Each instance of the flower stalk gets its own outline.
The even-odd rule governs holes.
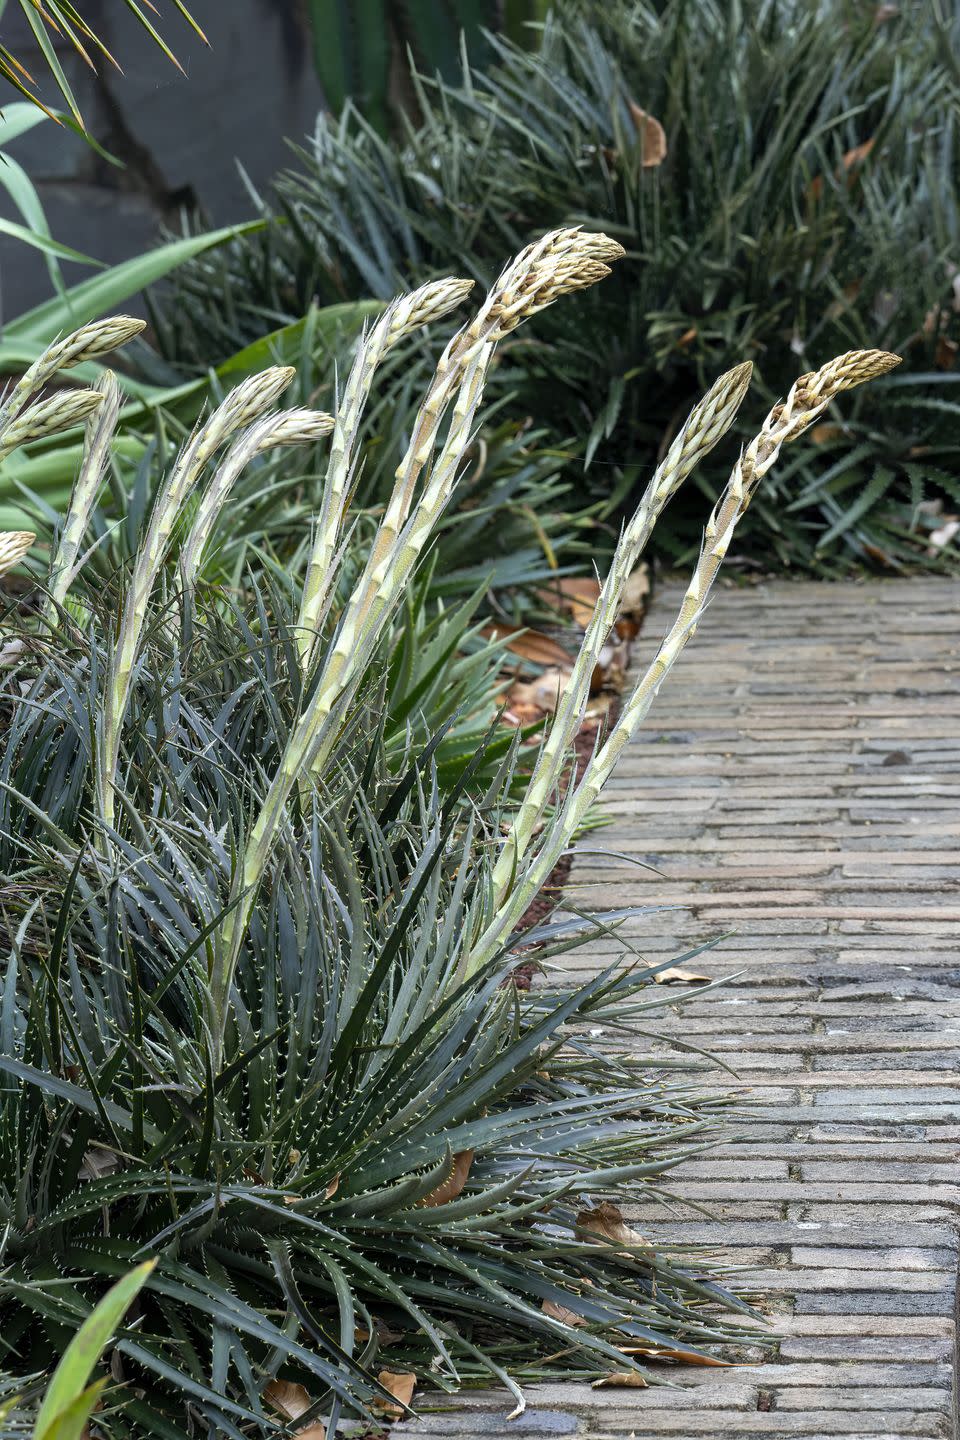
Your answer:
[[[173,529],[186,501],[212,458],[224,443],[273,405],[295,376],[293,367],[272,367],[238,384],[188,442],[154,501],[147,530],[140,544],[126,593],[116,644],[110,662],[99,740],[101,753],[97,769],[99,813],[107,826],[112,826],[115,809],[115,785],[122,725],[130,693],[140,640],[148,613],[149,598],[167,554]]]
[[[414,567],[457,483],[494,347],[517,326],[565,294],[589,286],[610,274],[607,262],[624,254],[621,245],[605,236],[570,229],[553,232],[523,250],[504,270],[475,317],[454,336],[440,358],[365,567],[346,609],[306,707],[294,728],[262,806],[241,850],[231,898],[234,902],[226,918],[210,974],[214,1041],[219,1056],[228,1019],[232,981],[253,905],[285,817],[288,800],[303,777],[320,772],[333,740],[336,728],[403,593]],[[417,483],[435,451],[442,422],[452,402],[453,410],[445,445],[414,506]]]
[[[101,357],[127,343],[145,328],[145,321],[125,316],[116,316],[90,323],[51,345],[34,361],[16,382],[0,407],[0,434],[21,411],[28,401],[46,385],[58,372]]]
[[[101,405],[103,397],[97,390],[63,391],[35,402],[7,423],[0,434],[0,461],[21,446],[49,436],[86,421]]]
[[[120,392],[114,373],[107,370],[95,387],[103,400],[87,419],[84,452],[72,493],[52,568],[47,616],[52,620],[58,607],[63,606],[80,566],[80,550],[111,453],[111,444],[119,415]]]
[[[450,312],[468,296],[474,281],[450,278],[425,285],[409,295],[395,300],[369,333],[362,338],[338,408],[322,500],[306,574],[298,621],[297,645],[304,671],[309,669],[316,652],[317,633],[334,574],[334,560],[342,523],[349,480],[356,461],[356,448],[364,411],[377,369],[389,352],[407,336]]]
[[[6,531],[0,533],[0,577],[17,565],[28,553],[36,539],[35,533],[23,531]]]
[[[786,400],[771,409],[758,433],[743,451],[705,529],[700,556],[677,617],[661,643],[660,649],[624,704],[619,717],[606,740],[592,755],[579,782],[570,788],[534,859],[520,869],[509,856],[512,884],[508,894],[502,890],[489,909],[490,919],[472,946],[465,966],[467,974],[474,974],[506,942],[525,911],[584,822],[623,751],[650,710],[662,684],[696,629],[736,528],[767,472],[774,466],[783,445],[799,437],[840,393],[888,372],[901,362],[898,356],[882,351],[857,351],[845,353],[796,381]]]
[[[334,418],[326,413],[296,406],[288,410],[271,413],[258,420],[241,435],[216,470],[202,497],[189,532],[180,550],[178,565],[182,587],[185,592],[194,586],[214,528],[234,486],[246,468],[256,457],[273,448],[316,443],[334,429]]]
[[[586,709],[596,658],[618,615],[625,587],[644,550],[663,509],[702,458],[710,452],[731,427],[749,386],[753,366],[748,361],[721,376],[690,414],[643,493],[636,512],[624,530],[571,672],[516,816],[511,823],[492,876],[493,904],[498,906],[505,898],[544,812],[563,775],[570,749]]]

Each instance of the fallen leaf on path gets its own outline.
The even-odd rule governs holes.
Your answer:
[[[313,1402],[303,1385],[281,1380],[272,1380],[264,1390],[263,1395],[268,1404],[285,1419],[293,1421],[306,1412]],[[317,1422],[308,1425],[294,1432],[298,1440],[326,1440],[326,1427],[324,1422]]]
[[[734,1363],[694,1352],[681,1349],[653,1348],[646,1346],[617,1346],[622,1353],[633,1356],[638,1356],[652,1360],[668,1360],[693,1366],[731,1368]]]
[[[648,1383],[640,1373],[632,1371],[613,1372],[592,1383],[592,1388],[618,1387],[633,1388],[647,1388]]]
[[[607,1241],[637,1247],[653,1248],[649,1240],[626,1223],[619,1208],[610,1202],[603,1202],[597,1206],[583,1210],[578,1214],[576,1224],[579,1238],[600,1243]]]
[[[709,982],[711,977],[679,967],[669,967],[657,972],[653,977],[656,983],[696,983]]]
[[[392,1419],[399,1419],[411,1405],[416,1383],[416,1375],[411,1372],[392,1372],[388,1370],[381,1370],[377,1378],[379,1383],[393,1395],[399,1403],[393,1404],[381,1398],[374,1399],[371,1403],[372,1408]]]

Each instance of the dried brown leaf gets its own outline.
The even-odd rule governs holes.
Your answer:
[[[615,625],[615,631],[622,640],[631,641],[639,631],[648,605],[651,587],[649,567],[642,562],[631,574],[625,587]]]
[[[450,1174],[444,1182],[422,1200],[420,1204],[425,1207],[436,1207],[450,1202],[458,1197],[462,1191],[468,1178],[475,1150],[470,1149],[454,1155]]]
[[[617,1346],[622,1353],[632,1356],[639,1356],[653,1361],[664,1360],[695,1366],[725,1368],[731,1368],[732,1362],[681,1349],[659,1348],[644,1346]]]
[[[569,668],[571,664],[571,656],[556,640],[540,632],[526,628],[497,623],[485,627],[480,633],[484,639],[505,641],[508,649],[522,659],[536,665]]]
[[[384,1399],[376,1399],[371,1402],[372,1408],[392,1419],[400,1419],[411,1404],[416,1384],[416,1375],[411,1372],[394,1372],[387,1370],[381,1370],[377,1377],[380,1384],[392,1394],[399,1403],[394,1405]]]
[[[591,693],[595,694],[605,688],[611,688],[619,692],[623,690],[629,658],[629,651],[625,640],[607,642],[601,649],[591,677]]]
[[[859,145],[852,148],[843,155],[841,162],[842,170],[849,173],[854,170],[869,156],[875,145],[876,137],[871,137]]]
[[[79,1172],[80,1179],[89,1180],[96,1180],[113,1175],[120,1170],[120,1159],[118,1153],[109,1147],[94,1143],[85,1153]]]
[[[935,354],[935,365],[942,370],[949,370],[955,367],[959,347],[957,342],[952,340],[945,336],[940,336],[937,342]]]
[[[513,714],[523,717],[520,723],[528,723],[545,714],[553,714],[570,680],[571,670],[551,667],[533,682],[516,682],[507,693],[506,700],[509,711]]]
[[[647,1382],[642,1375],[633,1371],[625,1371],[621,1372],[613,1372],[592,1383],[592,1388],[620,1387],[631,1388],[647,1388]]]
[[[637,132],[638,142],[641,148],[643,168],[654,168],[661,165],[667,154],[667,144],[665,132],[661,123],[633,101],[629,101],[628,105],[633,122]]]
[[[848,150],[841,158],[840,164],[836,172],[837,178],[846,175],[848,186],[852,186],[856,179],[858,169],[870,154],[876,143],[875,137],[870,137],[864,142]],[[815,176],[808,186],[808,193],[814,200],[819,200],[823,192],[823,176]]]
[[[619,1208],[610,1202],[601,1202],[599,1205],[585,1209],[578,1214],[576,1223],[580,1238],[600,1243],[605,1241],[637,1247],[652,1248],[650,1241],[626,1223]]]
[[[404,1338],[402,1333],[390,1329],[387,1324],[378,1318],[374,1316],[374,1324],[377,1341],[380,1346],[388,1346],[399,1342]],[[356,1343],[365,1343],[372,1337],[369,1329],[363,1326],[356,1326],[354,1333]]]
[[[303,1386],[292,1382],[273,1379],[264,1390],[263,1395],[268,1404],[286,1420],[295,1420],[307,1411],[313,1401]],[[326,1425],[322,1422],[316,1422],[308,1425],[294,1432],[299,1440],[326,1440]]]
[[[556,1302],[549,1300],[544,1300],[541,1307],[544,1314],[549,1317],[572,1327],[582,1326],[585,1322],[584,1317],[576,1312]]]
[[[550,604],[570,616],[581,629],[586,629],[592,618],[601,589],[600,584],[595,578],[581,577],[561,577],[537,593]]]
[[[675,983],[696,983],[709,982],[711,977],[679,967],[669,967],[658,972],[653,976],[656,983],[664,984]]]
[[[607,720],[613,707],[616,697],[610,693],[602,693],[591,698],[584,715],[585,722],[597,722]]]

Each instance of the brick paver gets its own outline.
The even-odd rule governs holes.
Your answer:
[[[646,1437],[859,1437],[954,1436],[953,1364],[960,1120],[960,583],[914,579],[862,584],[774,583],[721,591],[606,793],[610,826],[589,842],[656,866],[659,876],[619,859],[585,855],[574,867],[577,901],[595,908],[633,903],[673,906],[626,927],[648,959],[664,959],[723,931],[736,931],[694,963],[710,977],[736,976],[720,990],[672,1007],[661,1026],[730,1061],[749,1099],[736,1143],[671,1172],[670,1190],[710,1212],[671,1216],[652,1203],[634,1215],[651,1236],[702,1242],[747,1266],[781,1340],[775,1358],[729,1371],[673,1371],[681,1388],[628,1391],[558,1385],[530,1391],[527,1415],[507,1423],[502,1395],[477,1396],[466,1412],[429,1415],[396,1435]],[[645,663],[681,596],[669,585],[656,596],[636,663]],[[606,941],[570,957],[571,974],[591,969],[612,952]]]

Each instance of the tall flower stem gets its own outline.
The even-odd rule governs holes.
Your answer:
[[[148,615],[149,599],[166,555],[173,529],[185,502],[210,460],[231,436],[253,421],[280,396],[296,374],[291,367],[273,367],[239,384],[189,440],[154,502],[147,530],[141,542],[127,589],[116,643],[110,662],[99,739],[100,754],[97,769],[98,802],[101,818],[108,828],[114,823],[115,789],[121,731],[130,693],[139,646]]]
[[[84,453],[72,492],[57,551],[51,571],[50,594],[47,610],[48,619],[52,622],[58,609],[65,601],[78,569],[80,549],[110,456],[110,449],[119,415],[120,394],[115,375],[108,369],[95,387],[102,396],[102,405],[87,419]]]
[[[667,674],[696,630],[711,588],[728,550],[735,528],[747,509],[761,481],[777,459],[783,445],[803,434],[838,394],[885,373],[899,363],[899,357],[880,351],[854,351],[841,355],[816,371],[798,378],[786,400],[772,409],[760,430],[741,455],[705,530],[700,556],[677,617],[664,638],[658,652],[624,704],[619,717],[605,743],[592,755],[578,784],[570,788],[534,859],[514,875],[511,891],[490,907],[488,922],[472,946],[465,967],[468,974],[474,973],[503,946],[582,824],[623,751],[649,711]]]
[[[351,596],[304,711],[294,727],[261,808],[248,833],[237,864],[229,909],[214,956],[210,976],[214,1045],[219,1062],[229,1014],[231,988],[246,928],[293,791],[303,776],[318,771],[328,753],[334,731],[358,686],[364,662],[373,652],[402,597],[411,574],[457,482],[493,347],[519,324],[565,294],[592,284],[610,273],[605,262],[622,256],[622,247],[607,237],[574,229],[553,232],[523,250],[505,269],[477,314],[447,345],[415,422],[413,435],[360,581]],[[418,498],[415,487],[433,455],[444,416],[454,402],[446,443]]]
[[[748,388],[753,367],[747,362],[721,376],[691,413],[643,493],[636,512],[624,530],[574,664],[517,813],[510,825],[492,877],[493,905],[500,905],[510,888],[546,806],[561,780],[572,744],[589,700],[590,684],[599,651],[616,620],[624,590],[664,508],[702,457],[712,450],[731,426]]]
[[[473,281],[450,278],[433,282],[393,302],[368,335],[362,338],[338,406],[320,511],[318,516],[302,594],[297,631],[297,645],[304,671],[309,669],[316,650],[318,628],[334,575],[334,563],[351,473],[355,463],[360,426],[376,372],[386,355],[406,337],[455,308],[473,288]]]

